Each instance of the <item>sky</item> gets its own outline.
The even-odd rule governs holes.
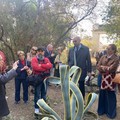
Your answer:
[[[94,21],[89,20],[85,20],[81,21],[79,25],[78,26],[77,30],[75,31],[75,35],[76,34],[82,36],[82,37],[87,36],[92,36],[92,31],[94,23],[100,24],[104,23],[102,21],[102,16],[104,11],[105,11],[110,0],[98,0],[98,2],[97,6],[94,11],[96,16],[96,19],[91,19]],[[100,42],[103,44],[108,44],[108,38],[107,40],[108,36],[107,36],[104,34],[105,35],[101,35],[100,38]],[[82,27],[83,31],[78,33],[79,32],[76,32],[77,31],[79,31],[78,29],[81,29]]]

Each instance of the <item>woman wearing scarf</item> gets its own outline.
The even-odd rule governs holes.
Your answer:
[[[119,59],[117,55],[116,54],[117,49],[115,45],[114,44],[110,44],[109,46],[108,44],[107,50],[107,54],[101,57],[101,58],[97,66],[97,68],[102,75],[102,81],[99,95],[98,110],[98,115],[101,115],[106,114],[108,118],[112,119],[116,117],[116,97],[115,88],[116,86],[114,82],[112,82],[113,78],[115,77],[115,73],[119,63]]]

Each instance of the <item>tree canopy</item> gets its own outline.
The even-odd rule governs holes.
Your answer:
[[[108,7],[106,16],[105,17],[103,20],[105,21],[105,23],[104,27],[107,33],[109,33],[110,37],[115,39],[115,43],[120,50],[120,42],[119,44],[120,38],[120,1],[118,0],[111,0]]]
[[[70,35],[71,30],[75,28],[79,22],[83,20],[91,14],[97,3],[97,0],[0,0],[0,5],[1,9],[0,14],[1,35],[0,39],[1,43],[1,48],[10,51],[12,55],[13,60],[15,60],[15,58],[14,54],[15,54],[17,50],[23,50],[27,53],[28,48],[34,45],[44,45],[44,46],[49,43],[54,43],[52,44],[57,45],[61,43],[69,37]]]

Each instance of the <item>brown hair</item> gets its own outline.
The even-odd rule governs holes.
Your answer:
[[[115,44],[109,44],[109,45],[114,52],[115,54],[117,52],[117,48]]]

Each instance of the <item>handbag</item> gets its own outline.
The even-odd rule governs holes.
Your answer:
[[[50,76],[50,73],[47,73],[43,72],[39,74],[32,74],[27,77],[28,85],[30,85],[34,87],[35,87],[43,83],[44,79],[49,76]]]
[[[120,65],[119,65],[116,71],[116,74],[113,80],[111,81],[117,84],[120,84]]]
[[[28,85],[31,86],[35,87],[41,84],[42,82],[43,84],[43,79],[40,74],[32,74],[27,77]]]

